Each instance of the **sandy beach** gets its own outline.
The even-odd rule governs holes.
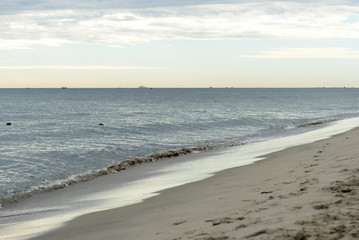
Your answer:
[[[270,154],[263,160],[253,164],[223,171],[210,178],[163,191],[160,195],[148,199],[141,203],[120,208],[93,213],[79,217],[69,222],[65,226],[34,239],[189,239],[302,239],[359,239],[359,229],[359,128],[321,141],[287,149],[282,151]]]

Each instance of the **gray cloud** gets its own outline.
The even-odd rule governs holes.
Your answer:
[[[271,3],[267,1],[244,3],[208,4],[217,2],[213,0],[204,5],[193,5],[148,8],[98,8],[97,10],[76,8],[61,8],[57,6],[52,9],[45,7],[44,1],[33,1],[31,7],[45,8],[41,10],[34,10],[0,15],[0,49],[13,49],[30,47],[37,44],[43,45],[56,46],[67,43],[88,43],[105,44],[117,46],[128,44],[135,44],[155,40],[178,39],[213,39],[264,38],[310,39],[331,38],[359,38],[359,23],[348,19],[359,15],[359,6],[344,4],[325,4],[281,1]],[[112,1],[88,1],[89,5],[97,6],[108,4]],[[166,1],[152,1],[157,7]],[[61,1],[63,6],[70,5],[68,1]],[[60,1],[45,1],[49,4],[53,2],[53,6]],[[179,1],[169,1],[172,5],[181,3]],[[130,3],[136,5],[143,1],[138,1]],[[85,4],[81,1],[76,1],[78,5]],[[122,1],[116,1],[118,5]],[[187,1],[181,1],[182,5]],[[7,0],[4,3],[11,3]],[[200,1],[190,1],[194,3]]]
[[[33,10],[47,10],[80,9],[84,10],[115,9],[142,9],[147,8],[170,7],[176,7],[191,6],[215,4],[229,4],[252,3],[260,2],[269,3],[273,3],[273,1],[267,0],[190,0],[154,0],[150,1],[146,0],[75,0],[77,1],[69,0],[1,0],[0,5],[0,13],[12,13]],[[332,4],[344,4],[359,5],[358,1],[354,0],[346,0],[342,1],[330,0],[317,0],[313,1],[307,0],[294,0],[290,1],[286,0],[278,0],[274,2],[286,2],[309,3]]]
[[[155,0],[151,1],[145,0],[75,0],[77,1],[69,0],[31,0],[33,1],[25,0],[2,0],[0,4],[0,13],[12,13],[24,11],[35,10],[48,10],[79,9],[86,10],[113,9],[142,9],[146,8],[169,7],[179,6],[200,5],[219,3],[229,3],[234,1],[228,0],[208,0],[204,1],[200,0]],[[239,2],[245,2],[244,0]]]

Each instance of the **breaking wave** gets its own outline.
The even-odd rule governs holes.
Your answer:
[[[103,169],[87,171],[82,173],[69,176],[65,179],[53,181],[41,184],[38,186],[34,186],[20,193],[17,193],[8,198],[4,198],[0,199],[0,207],[13,203],[15,203],[39,193],[48,192],[64,188],[80,182],[86,182],[94,179],[98,177],[123,171],[133,166],[145,163],[156,162],[163,159],[167,159],[195,153],[208,151],[234,146],[239,146],[245,144],[240,142],[234,142],[230,143],[215,145],[209,145],[190,148],[184,148],[157,153],[152,154],[145,157],[136,157],[126,160],[110,164]]]
[[[297,128],[301,128],[314,126],[323,124],[335,121],[334,119],[332,120],[322,120],[310,122],[297,125],[296,126]]]

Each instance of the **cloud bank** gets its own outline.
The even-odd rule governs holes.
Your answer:
[[[0,66],[0,69],[9,70],[152,70],[163,69],[160,67],[140,66],[106,66],[102,65],[82,66],[66,66],[54,65],[48,66],[45,65],[41,66]]]
[[[321,2],[304,1],[292,2],[285,1],[273,2],[269,1],[241,2],[206,1],[207,4],[200,4],[204,1],[152,1],[146,5],[145,1],[88,1],[87,8],[84,1],[79,1],[70,8],[70,1],[31,1],[31,5],[24,1],[11,1],[7,0],[2,3],[3,7],[0,13],[0,50],[7,50],[29,48],[35,45],[58,46],[69,43],[79,43],[106,44],[110,46],[120,46],[158,40],[188,39],[195,40],[237,39],[313,39],[336,38],[359,38],[359,5],[348,2],[337,4],[331,1]],[[114,7],[108,8],[112,3]]]

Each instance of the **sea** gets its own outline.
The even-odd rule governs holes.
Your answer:
[[[299,135],[327,127],[336,122],[359,118],[359,88],[316,88],[306,89],[264,88],[249,89],[235,88],[171,89],[158,88],[68,89],[0,89],[0,223],[0,231],[17,223],[17,229],[21,229],[20,215],[27,215],[26,222],[30,217],[17,204],[47,192],[69,188],[83,182],[89,184],[107,175],[122,174],[136,165],[155,165],[158,161],[165,162],[183,155],[193,156],[197,154],[216,152],[216,161],[221,164],[218,151],[234,148],[238,149],[258,143]],[[201,166],[192,164],[195,160],[185,162],[188,172]],[[15,235],[3,239],[24,239],[30,235]],[[16,220],[8,220],[16,215]],[[37,231],[29,231],[32,235]],[[175,163],[171,168],[177,168]]]

